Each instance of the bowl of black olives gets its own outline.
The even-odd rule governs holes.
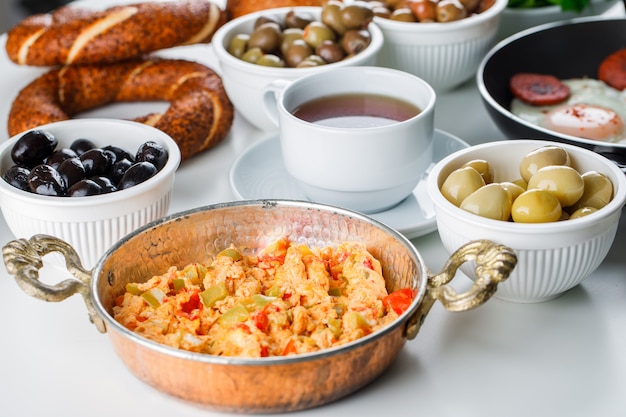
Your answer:
[[[337,67],[350,66],[376,65],[378,53],[383,45],[383,34],[373,21],[373,13],[370,8],[360,4],[348,5],[338,2],[329,2],[322,7],[301,6],[270,9],[252,13],[233,19],[218,29],[212,40],[213,49],[219,61],[224,86],[237,111],[251,124],[264,131],[276,131],[277,127],[264,110],[264,96],[268,85],[292,81],[305,75]]]
[[[517,254],[517,265],[507,281],[498,286],[496,297],[507,301],[531,303],[551,300],[578,285],[590,276],[606,257],[614,241],[623,208],[626,203],[626,177],[617,165],[598,153],[574,145],[544,140],[517,139],[483,143],[454,153],[438,162],[429,173],[427,188],[435,209],[437,228],[443,244],[448,252],[473,239],[488,239],[512,248]],[[475,273],[468,267],[461,267],[470,278],[476,279]]]
[[[0,144],[0,203],[3,215],[12,233],[18,238],[28,238],[36,234],[46,234],[61,238],[74,246],[86,268],[91,268],[110,246],[122,237],[149,222],[166,215],[169,208],[175,173],[180,163],[180,151],[173,139],[158,129],[136,122],[108,119],[75,119],[44,125],[17,135]]]

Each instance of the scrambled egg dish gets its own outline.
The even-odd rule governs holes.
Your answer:
[[[345,242],[336,247],[312,248],[281,239],[267,247],[255,256],[244,256],[234,245],[224,250],[208,264],[193,263],[182,269],[171,267],[165,274],[153,277],[144,283],[129,283],[114,309],[114,318],[127,328],[147,338],[166,345],[185,350],[225,356],[256,357],[277,356],[312,352],[348,343],[375,331],[391,323],[410,306],[413,296],[411,289],[401,289],[388,294],[379,261],[372,256],[361,243]]]

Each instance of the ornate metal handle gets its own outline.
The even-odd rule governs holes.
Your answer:
[[[417,334],[426,316],[436,300],[440,301],[446,310],[456,312],[469,310],[478,307],[488,300],[495,292],[499,283],[507,279],[516,265],[517,259],[515,252],[511,248],[486,240],[477,240],[466,244],[453,253],[440,273],[429,278],[424,299],[414,314],[407,323],[406,334],[408,339],[413,339]],[[459,293],[451,286],[447,285],[454,277],[459,267],[464,263],[470,261],[476,261],[476,279],[472,287],[467,292]]]
[[[82,296],[86,305],[90,319],[101,333],[107,332],[103,319],[97,314],[90,296],[90,290],[91,272],[84,269],[78,255],[71,245],[55,237],[40,234],[32,236],[29,240],[20,239],[9,242],[3,248],[3,257],[7,271],[15,277],[17,283],[27,294],[39,299],[50,302],[59,302],[77,293]],[[42,257],[52,252],[59,252],[65,257],[67,270],[77,279],[66,279],[54,285],[47,284],[39,280],[39,270],[44,266]]]

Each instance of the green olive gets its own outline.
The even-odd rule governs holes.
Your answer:
[[[598,211],[599,210],[593,207],[581,207],[573,212],[571,215],[569,215],[568,219],[574,219],[584,217],[590,214],[594,213]]]
[[[484,179],[483,178],[478,171],[471,167],[463,167],[455,170],[448,175],[441,187],[441,192],[446,199],[459,208],[465,198],[472,193],[485,185]]]
[[[299,68],[316,67],[316,66],[325,65],[326,63],[322,58],[317,55],[313,54],[308,57],[300,63],[297,67]]]
[[[344,50],[348,55],[352,55],[357,54],[363,51],[370,44],[371,40],[371,36],[368,30],[364,29],[359,30],[348,30],[341,39],[341,45]]]
[[[537,188],[549,191],[557,197],[562,207],[569,207],[578,201],[583,194],[584,188],[584,182],[582,176],[574,169],[568,166],[562,165],[551,165],[539,169],[530,179],[528,183],[528,189],[532,189]]]
[[[287,49],[284,57],[286,64],[290,67],[297,67],[300,63],[313,54],[313,49],[302,39],[298,39],[293,41]]]
[[[498,183],[490,183],[478,189],[466,197],[462,202],[460,208],[464,210],[480,216],[496,220],[508,221],[511,214],[511,201],[509,193]]]
[[[241,33],[234,36],[230,42],[227,49],[230,54],[240,59],[246,51],[248,47],[248,43],[250,36],[247,34]]]
[[[251,48],[246,51],[242,56],[241,59],[244,61],[255,64],[264,54],[262,50],[260,48],[256,47],[257,48]]]
[[[374,14],[370,7],[367,6],[360,3],[354,3],[344,7],[341,13],[341,21],[346,29],[361,29],[366,27],[372,21]]]
[[[259,58],[256,62],[257,65],[273,67],[285,67],[285,63],[281,58],[276,55],[267,53],[269,54],[265,54]]]
[[[502,188],[506,190],[509,195],[511,202],[512,202],[527,189],[513,182],[501,182],[500,185]]]
[[[607,205],[613,198],[613,186],[612,182],[607,175],[594,171],[589,171],[582,174],[582,178],[584,183],[584,190],[581,197],[571,208],[572,211],[583,207],[592,207],[598,209],[600,209]]]
[[[329,0],[323,7],[321,13],[321,22],[329,27],[336,33],[340,36],[344,34],[346,30],[345,26],[341,20],[341,12],[345,6],[343,2],[335,0]]]
[[[522,179],[528,183],[531,176],[541,168],[550,165],[562,165],[571,166],[571,162],[569,154],[566,150],[561,147],[550,145],[533,150],[523,157],[519,168]]]
[[[436,12],[436,18],[437,22],[448,22],[455,21],[463,19],[467,17],[468,13],[462,3],[458,0],[442,0],[437,3]]]
[[[251,33],[248,43],[248,48],[259,48],[266,53],[278,50],[280,46],[282,34],[280,26],[272,22],[262,24]]]
[[[484,179],[486,184],[492,183],[494,181],[494,177],[493,170],[489,162],[483,159],[476,159],[467,162],[462,166],[468,166],[472,167],[478,171]]]
[[[542,223],[559,221],[562,213],[562,209],[558,199],[549,191],[538,189],[530,189],[521,194],[518,198],[513,201],[511,213],[513,221],[520,223]]]
[[[522,188],[522,189],[527,190],[528,186],[526,181],[520,178],[521,179],[517,179],[511,182],[516,185],[517,185]]]
[[[323,41],[328,40],[334,41],[336,39],[336,35],[334,31],[328,26],[321,22],[315,21],[306,26],[304,30],[303,37],[306,42],[314,49],[318,47]]]

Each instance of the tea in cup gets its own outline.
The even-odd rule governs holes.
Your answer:
[[[436,94],[430,85],[417,76],[393,69],[378,67],[344,67],[306,76],[291,82],[278,82],[266,88],[265,105],[267,113],[278,124],[282,154],[287,171],[297,181],[303,192],[312,201],[338,206],[366,213],[373,213],[386,210],[398,204],[411,194],[433,159],[434,113]]]

